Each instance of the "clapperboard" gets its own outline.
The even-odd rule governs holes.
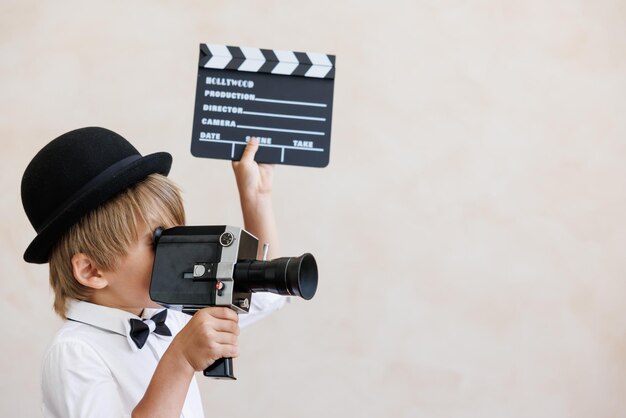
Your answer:
[[[238,160],[251,136],[259,138],[260,146],[255,159],[259,162],[318,167],[326,167],[329,161],[333,93],[335,72],[335,56],[331,55],[207,44],[201,44],[194,114],[191,151],[194,156],[199,157]]]

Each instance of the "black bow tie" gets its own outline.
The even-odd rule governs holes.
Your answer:
[[[149,319],[140,320],[138,319],[130,319],[131,330],[130,333],[130,337],[135,343],[140,350],[144,346],[151,331],[155,332],[156,334],[168,336],[172,335],[170,330],[165,323],[167,315],[167,311],[166,309],[154,315]]]

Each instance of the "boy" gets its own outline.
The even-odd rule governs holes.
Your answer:
[[[255,295],[250,313],[240,320],[233,310],[218,307],[202,309],[192,317],[170,309],[165,309],[149,299],[149,285],[154,253],[152,239],[154,228],[167,228],[186,223],[178,187],[167,178],[172,160],[168,153],[159,153],[143,156],[123,137],[105,128],[89,127],[68,132],[49,143],[30,161],[22,180],[22,200],[25,212],[38,234],[23,255],[27,262],[50,264],[50,282],[55,294],[54,310],[67,321],[55,337],[43,360],[42,380],[44,416],[57,417],[116,416],[185,417],[204,416],[194,373],[223,357],[237,357],[239,327],[280,307],[285,299],[269,294]],[[270,246],[272,252],[277,253],[277,235],[271,203],[272,167],[254,163],[258,142],[254,140],[248,144],[240,161],[233,164],[246,229]]]

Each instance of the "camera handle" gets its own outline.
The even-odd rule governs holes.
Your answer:
[[[214,378],[221,379],[225,379],[236,380],[233,371],[233,358],[222,358],[217,360],[203,371],[204,376]]]
[[[216,361],[211,365],[203,371],[204,376],[214,378],[221,379],[225,379],[236,380],[233,370],[233,358],[221,358]],[[269,248],[269,244],[265,243],[263,245],[263,252],[262,261],[266,261]]]

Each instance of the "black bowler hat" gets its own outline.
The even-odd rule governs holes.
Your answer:
[[[24,261],[41,264],[48,262],[50,251],[62,235],[85,215],[102,204],[153,173],[168,174],[173,160],[169,153],[161,152],[143,156],[125,139],[116,133],[100,127],[87,127],[65,133],[52,141],[39,151],[27,167],[22,178],[21,189],[22,202],[26,213],[37,234],[24,254]]]

